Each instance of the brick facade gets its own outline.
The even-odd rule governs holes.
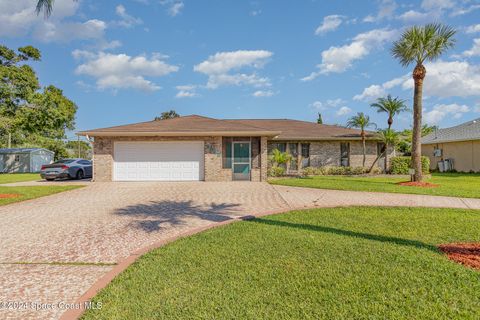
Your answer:
[[[222,137],[154,137],[148,136],[146,137],[96,137],[93,146],[93,176],[94,181],[103,182],[113,180],[114,146],[114,142],[121,141],[204,141],[204,181],[232,181],[232,169],[226,169],[222,168]],[[260,142],[260,154],[255,154],[255,166],[251,169],[251,181],[266,181],[267,174],[266,169],[267,158],[266,145],[266,136],[258,139]]]
[[[223,158],[222,160],[223,141],[222,137],[149,137],[96,137],[93,146],[94,153],[93,158],[93,163],[94,181],[113,181],[114,145],[114,141],[204,141],[204,181],[232,181],[232,169],[228,168],[223,168]],[[310,143],[310,166],[314,167],[327,166],[340,166],[340,147],[341,141],[317,141],[313,142],[303,141],[289,143]],[[256,137],[251,138],[252,156],[251,181],[266,181],[269,164],[268,158],[271,151],[271,147],[267,137]],[[349,141],[350,145],[350,166],[355,167],[362,166],[362,162],[363,154],[361,141]],[[370,166],[376,158],[377,154],[377,141],[366,141],[366,147],[367,155],[366,166]],[[377,165],[383,167],[382,158]]]

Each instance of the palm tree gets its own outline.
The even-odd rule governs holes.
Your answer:
[[[395,115],[399,114],[402,112],[410,110],[405,103],[405,100],[400,99],[397,97],[393,98],[390,94],[385,98],[378,98],[376,102],[371,104],[371,107],[376,108],[378,113],[383,112],[388,113],[388,127],[390,130],[393,123],[393,119]]]
[[[361,134],[363,149],[363,159],[362,166],[365,167],[366,157],[366,135],[365,128],[371,127],[372,126],[376,126],[376,124],[370,121],[370,120],[369,116],[364,114],[363,112],[359,112],[356,116],[351,117],[347,122],[347,127],[352,128],[360,128],[361,130]]]
[[[392,129],[388,128],[388,129],[379,130],[378,133],[381,142],[383,142],[384,146],[384,147],[371,166],[369,170],[370,173],[379,159],[383,156],[385,156],[385,172],[387,171],[388,159],[388,152],[389,146],[393,146],[394,149],[399,142],[399,134],[395,131]]]
[[[424,62],[429,61],[433,61],[440,57],[445,51],[454,46],[455,42],[454,36],[456,32],[453,28],[442,24],[428,24],[424,26],[414,26],[404,31],[400,39],[393,44],[392,51],[393,57],[398,59],[401,65],[408,66],[415,62],[415,66],[412,76],[414,81],[413,124],[412,155],[412,159],[413,169],[415,170],[414,181],[422,181],[421,155],[421,146],[420,141],[421,137],[422,115],[422,105],[423,83],[426,73]]]

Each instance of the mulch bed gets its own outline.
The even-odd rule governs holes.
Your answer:
[[[425,182],[399,182],[398,185],[405,186],[410,186],[428,188],[433,188],[440,187],[438,186],[440,185],[431,183]]]
[[[453,243],[449,244],[443,244],[438,246],[441,251],[446,254],[449,259],[464,265],[475,269],[480,270],[480,243]]]
[[[0,199],[11,198],[16,198],[22,196],[19,194],[0,194]]]

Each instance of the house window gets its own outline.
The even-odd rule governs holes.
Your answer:
[[[15,162],[19,162],[20,160],[20,156],[19,155],[15,155],[14,160]]]
[[[222,163],[222,167],[225,169],[231,169],[232,167],[232,139],[230,138],[223,138],[222,149],[222,159],[223,159]]]
[[[286,152],[286,143],[272,143],[271,145],[271,149],[274,150],[276,149],[283,153],[284,152]]]
[[[310,144],[308,143],[303,143],[302,142],[301,147],[302,166],[302,167],[306,167],[310,166]]]
[[[298,143],[289,143],[288,145],[289,149],[289,153],[292,157],[290,163],[290,169],[293,170],[297,170],[298,168],[298,163],[297,165],[298,157]]]
[[[340,146],[341,148],[340,152],[341,150],[340,156],[341,154],[340,161],[340,165],[345,167],[349,166],[350,147],[350,143],[346,142],[342,142]]]

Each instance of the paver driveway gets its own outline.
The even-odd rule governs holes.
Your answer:
[[[93,183],[84,188],[28,201],[0,207],[0,319],[56,319],[65,311],[56,308],[58,302],[73,303],[97,280],[114,267],[109,265],[98,265],[98,263],[115,263],[121,261],[137,250],[195,228],[210,225],[244,215],[259,214],[296,208],[319,206],[375,205],[408,206],[429,206],[471,208],[480,208],[480,199],[460,199],[456,198],[327,190],[274,186],[263,183],[242,182],[216,183]],[[1,303],[7,301],[34,302],[41,308],[38,312],[29,307],[23,310],[1,310]],[[53,303],[53,307],[45,305],[39,303]],[[75,263],[88,263],[85,265],[72,265]],[[24,261],[28,264],[14,264]]]
[[[94,183],[84,188],[16,204],[0,207],[0,244],[0,301],[30,301],[42,303],[73,302],[99,278],[110,270],[113,266],[81,265],[8,264],[14,262],[67,262],[110,263],[120,261],[136,250],[183,232],[188,229],[203,226],[235,217],[259,212],[281,210],[289,207],[273,187],[265,183],[189,183]],[[63,311],[46,306],[48,310],[0,310],[0,319],[10,318],[19,319],[46,319],[57,318]]]

